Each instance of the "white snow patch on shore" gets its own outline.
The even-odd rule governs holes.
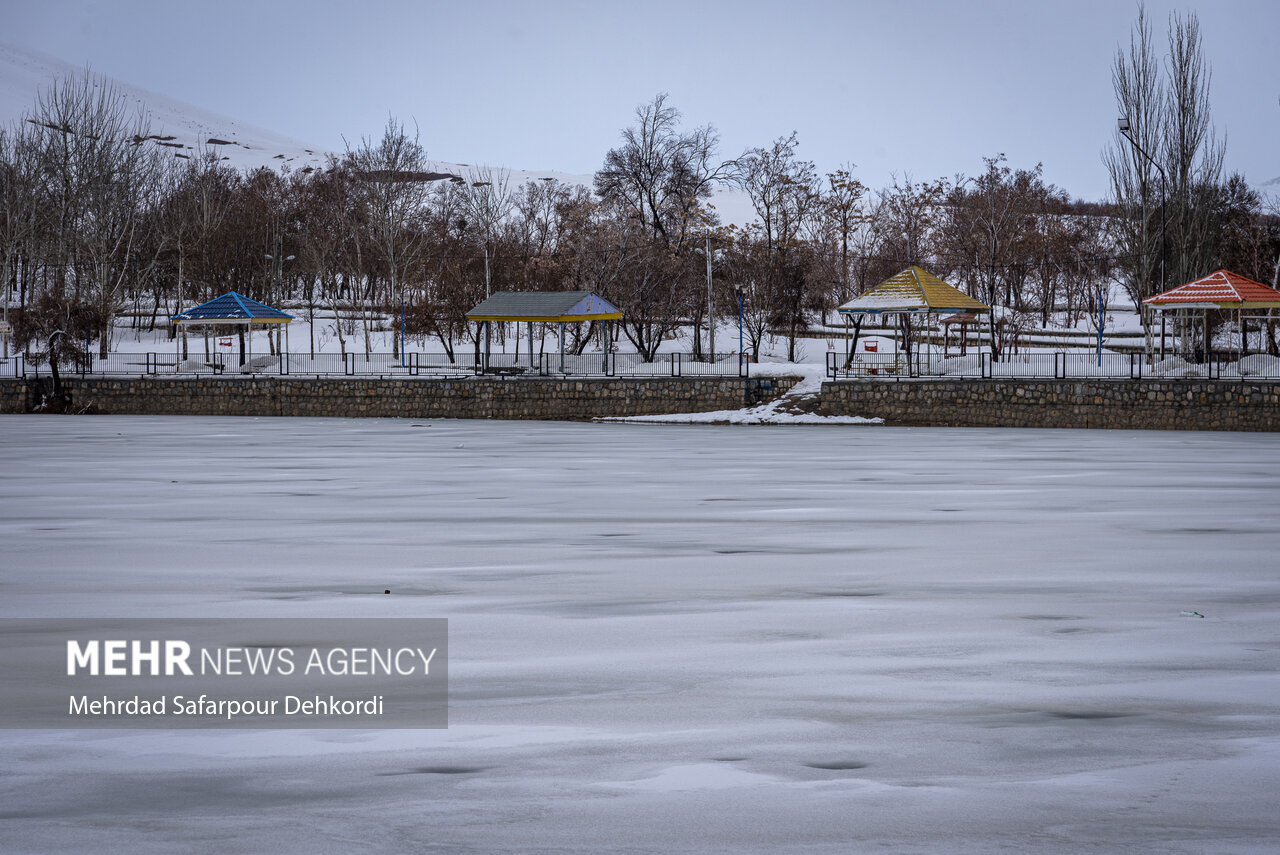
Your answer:
[[[884,419],[877,417],[843,416],[826,416],[815,413],[788,411],[788,406],[807,396],[819,394],[826,373],[823,365],[810,363],[780,363],[752,367],[754,377],[800,377],[800,381],[784,394],[770,403],[734,410],[721,410],[708,412],[601,418],[596,420],[635,423],[682,424],[777,425],[858,425],[883,424]]]

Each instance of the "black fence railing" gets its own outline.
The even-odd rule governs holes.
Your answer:
[[[404,377],[529,376],[552,377],[681,376],[748,377],[750,363],[733,352],[714,359],[687,353],[662,353],[649,362],[636,353],[533,354],[493,353],[475,358],[474,352],[422,353],[270,354],[255,356],[242,365],[234,355],[216,353],[182,358],[172,353],[142,352],[134,353],[86,354],[58,367],[64,376],[348,376]],[[933,377],[968,379],[1198,379],[1280,380],[1280,358],[1260,353],[1240,358],[1216,355],[1202,362],[1191,362],[1176,356],[1151,362],[1141,353],[1102,353],[1043,352],[1012,354],[993,361],[989,352],[944,358],[928,353],[857,353],[849,360],[840,352],[827,352],[826,373],[829,378],[843,380]],[[48,361],[29,355],[18,354],[0,358],[0,376],[16,378],[49,376]]]
[[[941,377],[968,379],[1231,379],[1280,380],[1280,358],[1259,353],[1241,358],[1214,356],[1202,362],[1191,362],[1177,356],[1148,362],[1143,353],[1110,353],[1098,354],[1055,352],[1011,354],[994,361],[989,353],[979,353],[958,357],[943,358],[927,353],[900,354],[860,353],[850,359],[838,352],[827,352],[827,376],[832,379],[850,379]]]
[[[408,352],[400,355],[385,353],[276,354],[256,355],[241,365],[237,356],[226,354],[192,355],[185,359],[175,354],[159,352],[83,354],[72,362],[58,365],[61,374],[69,376],[351,376],[463,377],[477,375],[501,377],[536,376],[548,377],[679,376],[748,376],[748,363],[735,352],[714,359],[681,353],[661,353],[649,362],[634,353],[534,354],[496,353],[482,354],[478,360],[471,351],[453,354]],[[0,359],[0,375],[19,378],[49,376],[48,361],[20,354]]]

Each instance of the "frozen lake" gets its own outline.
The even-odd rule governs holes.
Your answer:
[[[738,427],[426,421],[0,416],[0,617],[442,617],[450,619],[450,729],[438,731],[0,731],[0,852],[779,852],[1275,852],[1280,845],[1280,439],[1277,435],[808,427]]]

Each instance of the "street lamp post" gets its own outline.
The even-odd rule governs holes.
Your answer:
[[[1098,293],[1098,327],[1097,350],[1097,366],[1100,367],[1102,354],[1103,342],[1104,308],[1104,286],[1099,284]]]
[[[281,256],[278,251],[277,255],[269,254],[265,254],[265,258],[273,263],[275,270],[275,283],[280,287],[283,283],[283,264],[295,260],[296,255]],[[312,348],[314,353],[314,344],[313,342]],[[314,342],[314,331],[312,333]],[[280,245],[277,240],[277,247]],[[249,334],[252,334],[251,328]],[[277,337],[277,344],[279,343]]]
[[[745,286],[741,283],[735,283],[733,287],[738,299],[739,353],[739,373],[742,375],[744,354],[743,319],[743,306]]]
[[[706,247],[705,251],[706,261],[706,274],[708,317],[708,331],[709,359],[710,363],[715,363],[715,323],[713,298],[712,251],[712,239],[709,230],[706,235]]]
[[[1161,202],[1161,242],[1160,265],[1160,292],[1167,290],[1166,279],[1166,214],[1167,176],[1163,167],[1146,152],[1133,136],[1130,122],[1127,116],[1123,116],[1118,119],[1118,130],[1148,162],[1158,170],[1162,179]],[[1150,337],[1148,333],[1148,356],[1150,356]]]

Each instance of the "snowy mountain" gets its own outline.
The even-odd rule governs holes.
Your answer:
[[[94,72],[95,78],[113,86],[131,106],[141,110],[151,124],[151,133],[162,139],[153,139],[150,143],[171,148],[176,156],[187,156],[203,147],[215,150],[232,165],[241,168],[288,165],[296,169],[321,166],[328,152],[265,129],[250,125]],[[82,74],[84,70],[55,58],[12,45],[0,43],[0,123],[12,124],[20,121],[33,109],[38,92],[56,79]]]
[[[1256,188],[1263,197],[1264,203],[1269,203],[1275,206],[1280,206],[1280,175],[1268,181],[1264,182]]]
[[[331,152],[285,136],[95,72],[94,77],[112,86],[125,97],[130,105],[142,110],[150,122],[152,134],[160,138],[150,142],[172,149],[176,156],[188,156],[201,148],[216,150],[230,165],[244,169],[266,166],[275,169],[287,164],[291,169],[321,168]],[[0,125],[20,122],[33,108],[38,92],[56,79],[81,74],[83,69],[49,56],[0,42]],[[590,184],[591,176],[511,170],[511,183],[515,185],[530,180],[554,178],[570,183]],[[434,171],[462,175],[469,165],[433,161]]]
[[[112,86],[148,117],[154,138],[150,144],[171,149],[176,156],[189,156],[202,148],[216,150],[226,162],[241,169],[288,167],[296,171],[323,167],[329,155],[337,153],[127,83],[95,72],[93,76]],[[38,92],[56,79],[81,74],[85,70],[58,59],[17,46],[0,42],[0,126],[17,124],[33,109]],[[744,194],[734,191],[717,194],[715,205],[725,222],[745,223],[755,217]],[[509,183],[513,187],[531,181],[555,179],[565,183],[591,186],[592,176],[556,172],[510,169]],[[432,161],[432,171],[462,176],[470,168],[470,164]],[[361,129],[352,129],[351,138],[359,138]],[[430,139],[423,142],[430,151]]]

